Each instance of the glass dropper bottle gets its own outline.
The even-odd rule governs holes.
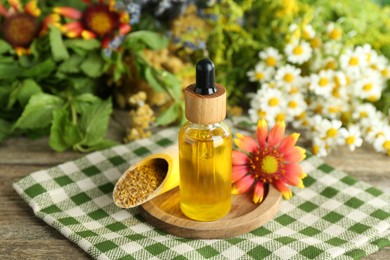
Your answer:
[[[179,134],[180,189],[180,207],[183,213],[189,218],[200,221],[213,221],[223,217],[229,212],[231,207],[232,139],[230,131],[226,125],[222,122],[226,116],[226,89],[221,85],[214,83],[215,71],[213,62],[209,59],[201,59],[196,66],[196,83],[189,86],[185,89],[185,115],[188,120],[182,127]]]

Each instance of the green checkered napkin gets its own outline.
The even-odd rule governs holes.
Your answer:
[[[92,153],[78,160],[65,163],[53,168],[36,172],[14,183],[15,190],[20,194],[33,210],[36,216],[42,219],[95,258],[104,259],[249,259],[271,258],[275,259],[334,258],[345,259],[360,258],[390,244],[390,196],[367,184],[356,180],[344,173],[334,169],[313,156],[301,163],[309,176],[305,180],[305,189],[294,189],[295,196],[289,201],[283,201],[278,214],[274,219],[263,226],[251,232],[234,238],[217,240],[200,240],[184,239],[170,235],[156,229],[143,221],[137,209],[123,210],[115,206],[112,200],[112,191],[117,180],[130,165],[151,152],[156,152],[177,141],[177,128],[162,131],[150,138],[115,147],[104,151]]]

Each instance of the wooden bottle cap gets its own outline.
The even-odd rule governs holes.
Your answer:
[[[225,119],[226,115],[226,91],[224,87],[219,84],[215,84],[217,89],[216,93],[208,95],[203,95],[194,92],[195,84],[193,84],[188,86],[185,90],[185,115],[188,120],[194,123],[201,124],[212,124],[221,122]]]

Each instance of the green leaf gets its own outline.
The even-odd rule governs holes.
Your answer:
[[[73,48],[88,50],[92,50],[99,49],[101,45],[99,41],[96,39],[83,40],[81,39],[70,39],[65,41],[65,45],[69,48],[75,49]]]
[[[94,150],[100,150],[112,147],[113,146],[118,145],[118,143],[112,140],[106,139],[105,139],[94,145],[89,147],[87,150],[85,149],[79,150],[82,151],[87,151],[88,152]]]
[[[104,61],[100,55],[94,52],[89,54],[87,58],[83,61],[80,67],[81,70],[88,76],[94,78],[100,77],[104,72],[103,68],[104,64]]]
[[[0,86],[0,104],[4,104],[8,103],[9,97],[11,92],[11,88],[8,86]],[[0,110],[4,108],[4,106],[0,106]]]
[[[81,134],[77,126],[72,123],[69,117],[69,113],[66,109],[62,108],[63,109],[58,109],[53,112],[53,118],[52,125],[50,131],[50,137],[49,144],[51,148],[58,152],[61,152],[79,143],[82,139]]]
[[[158,92],[164,92],[164,88],[160,83],[154,74],[154,72],[151,67],[145,67],[144,74],[145,72],[145,79],[147,82],[153,89],[154,90]]]
[[[28,78],[33,78],[37,79],[46,78],[54,69],[55,71],[56,66],[55,62],[50,58],[49,58],[44,61],[38,64],[37,64],[29,69],[23,71],[22,76]]]
[[[0,54],[3,54],[11,50],[12,50],[12,46],[5,41],[4,40],[0,40]]]
[[[7,121],[4,120],[0,118],[0,142],[2,141],[10,135],[12,127],[12,124]]]
[[[106,134],[108,127],[110,116],[112,112],[112,103],[110,98],[106,101],[102,101],[88,106],[83,107],[80,120],[79,127],[83,136],[83,140],[82,140],[81,144],[85,146],[93,146],[99,144],[104,138]]]
[[[7,63],[0,63],[0,80],[11,80],[15,78],[20,75],[23,71],[20,66],[16,63],[11,63],[13,64]]]
[[[54,60],[56,61],[60,61],[65,60],[69,58],[69,54],[64,44],[61,33],[59,29],[51,25],[49,35],[50,40],[51,52]]]
[[[31,97],[36,94],[41,93],[42,91],[41,87],[33,80],[31,79],[27,79],[22,82],[19,90],[18,97],[17,97],[19,102],[22,106],[22,107],[26,106],[26,105]]]
[[[157,124],[162,125],[167,125],[174,122],[177,118],[179,114],[180,108],[180,103],[174,103],[174,104],[170,106],[167,110],[163,111],[157,118],[156,120]]]
[[[68,59],[64,61],[64,62],[59,65],[58,70],[62,72],[69,73],[76,73],[80,72],[80,70],[79,66],[82,62],[84,59],[84,57],[77,55],[73,55]]]
[[[79,114],[80,113],[85,109],[87,109],[86,106],[88,106],[94,103],[100,103],[101,101],[98,97],[90,93],[84,93],[86,94],[78,95],[75,99],[75,104],[76,110]]]
[[[50,125],[52,120],[52,116],[53,110],[60,108],[65,102],[60,98],[49,94],[40,93],[32,96],[30,99],[21,116],[17,121],[14,128],[26,129],[30,129],[43,128]]]
[[[123,46],[133,50],[141,50],[145,48],[146,47],[155,50],[166,48],[168,44],[168,39],[164,36],[160,34],[154,32],[146,31],[135,31],[137,32],[130,33],[125,39],[123,43]]]

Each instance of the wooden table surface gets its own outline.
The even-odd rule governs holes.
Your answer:
[[[59,153],[52,151],[48,145],[48,138],[43,138],[34,141],[21,137],[8,139],[0,145],[0,259],[89,259],[88,255],[77,246],[72,243],[51,227],[39,219],[35,217],[32,210],[12,188],[12,183],[17,180],[35,171],[48,168],[67,161],[77,159],[85,155],[70,151]],[[348,173],[359,180],[365,181],[385,191],[390,193],[390,158],[385,155],[374,152],[370,147],[363,147],[352,153],[343,148],[336,151],[324,159],[329,164]],[[390,246],[370,255],[365,259],[390,259]],[[110,137],[119,140],[123,128],[117,123],[112,123],[110,127]]]

